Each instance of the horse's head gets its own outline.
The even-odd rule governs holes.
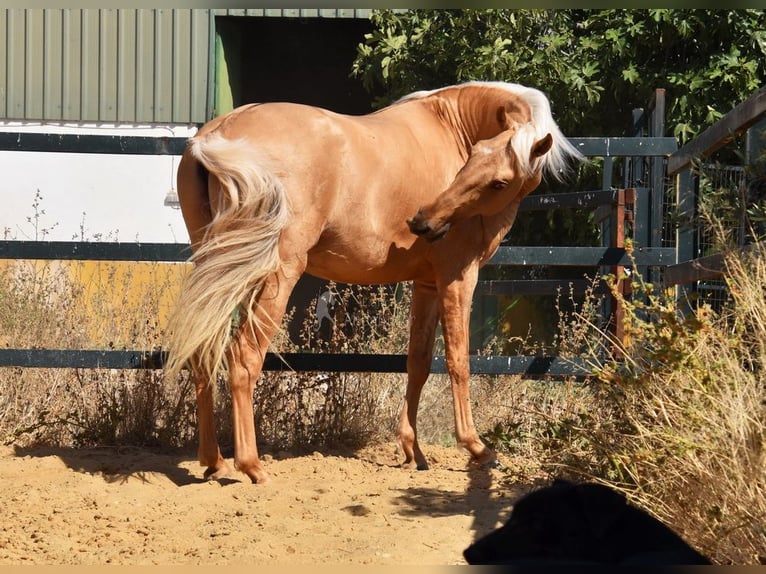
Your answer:
[[[457,174],[450,186],[429,205],[421,207],[412,219],[406,220],[411,232],[432,241],[439,239],[457,222],[477,215],[495,215],[512,203],[518,202],[538,186],[542,178],[539,159],[549,151],[553,142],[552,135],[548,134],[524,147],[529,150],[528,159],[520,156],[518,138],[520,130],[514,126],[494,137],[475,144],[466,163]]]

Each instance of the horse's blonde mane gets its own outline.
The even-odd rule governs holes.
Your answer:
[[[414,92],[399,99],[396,103],[425,98],[448,89],[474,86],[496,88],[504,90],[521,98],[529,105],[532,118],[531,122],[521,127],[513,137],[512,148],[523,169],[533,174],[542,168],[545,175],[561,181],[570,168],[570,162],[583,160],[583,156],[567,139],[562,133],[553,118],[549,102],[545,94],[539,90],[518,84],[496,81],[471,81],[464,83],[436,89]],[[549,133],[553,138],[553,145],[549,152],[530,165],[529,153],[533,144]]]

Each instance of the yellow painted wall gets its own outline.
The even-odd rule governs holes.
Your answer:
[[[162,346],[162,334],[175,303],[184,276],[189,268],[188,264],[141,262],[80,261],[7,261],[0,261],[0,278],[3,282],[0,292],[5,299],[0,301],[5,331],[2,342],[4,346],[51,348],[137,348],[147,349]]]

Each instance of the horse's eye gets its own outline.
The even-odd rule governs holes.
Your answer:
[[[492,189],[499,190],[504,188],[507,186],[508,182],[504,180],[495,180],[491,182],[490,186]]]

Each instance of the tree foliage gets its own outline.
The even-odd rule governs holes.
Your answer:
[[[381,105],[409,92],[472,80],[499,80],[515,82],[539,88],[550,97],[555,116],[565,133],[580,136],[622,135],[630,123],[632,109],[645,106],[655,88],[666,88],[668,133],[686,142],[766,83],[766,11],[754,9],[728,10],[685,9],[601,10],[569,9],[526,10],[520,9],[416,9],[405,11],[375,10],[371,18],[375,29],[359,47],[353,71],[369,89],[385,93]]]

